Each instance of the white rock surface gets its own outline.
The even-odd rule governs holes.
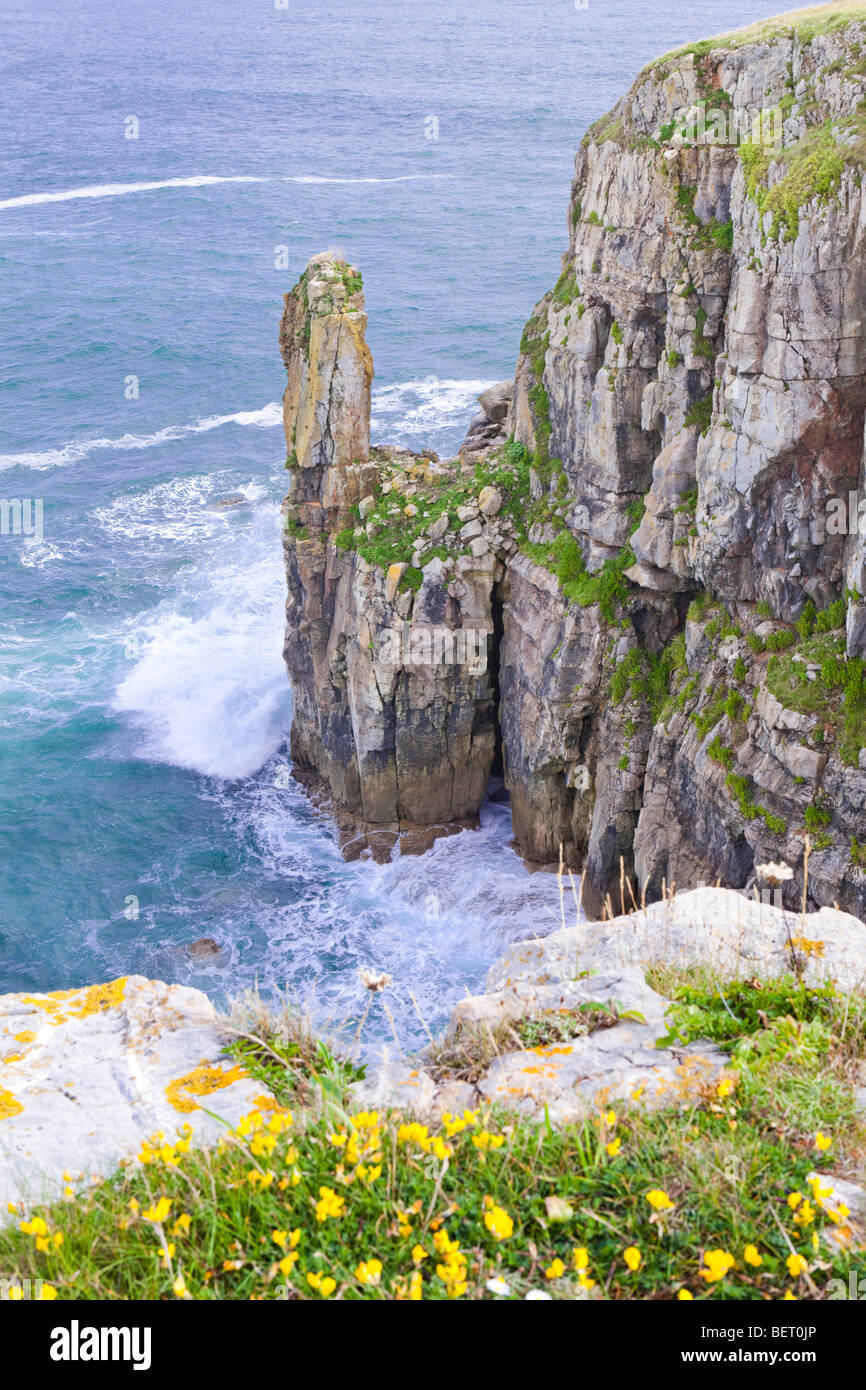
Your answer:
[[[580,970],[607,971],[626,965],[646,966],[663,961],[679,965],[703,963],[717,968],[724,977],[751,975],[774,977],[791,971],[791,939],[802,960],[804,978],[813,984],[834,980],[843,988],[852,988],[866,981],[866,926],[852,915],[828,907],[806,915],[786,911],[737,892],[721,888],[704,888],[676,895],[672,901],[656,903],[646,909],[605,922],[585,922],[534,941],[519,942],[488,972],[487,991],[497,992],[524,978],[543,985],[574,978]]]
[[[225,1041],[212,1003],[198,990],[132,976],[104,985],[50,994],[9,994],[0,996],[0,1222],[11,1219],[6,1205],[58,1198],[67,1186],[78,1188],[115,1171],[121,1160],[136,1157],[144,1140],[161,1130],[170,1144],[186,1122],[192,1128],[194,1145],[212,1143],[254,1105],[264,1089],[223,1054]]]
[[[364,1103],[396,1106],[426,1119],[483,1102],[498,1102],[529,1117],[563,1123],[593,1112],[601,1103],[639,1099],[649,1105],[686,1103],[720,1072],[728,1058],[708,1041],[658,1049],[655,1042],[669,1031],[664,1018],[670,1003],[646,984],[644,970],[652,964],[709,965],[724,979],[739,976],[773,977],[790,971],[792,942],[807,983],[835,982],[847,989],[866,979],[866,926],[851,915],[828,908],[801,917],[726,888],[704,888],[607,922],[584,922],[544,937],[516,943],[488,973],[486,994],[463,999],[453,1009],[447,1036],[452,1044],[469,1032],[494,1035],[500,1049],[508,1046],[507,1024],[546,1014],[573,1013],[583,1005],[604,1006],[615,1023],[561,1044],[499,1051],[473,1088],[453,1081],[437,1085],[429,1073],[389,1060],[371,1068],[357,1092]]]

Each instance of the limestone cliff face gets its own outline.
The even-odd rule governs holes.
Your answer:
[[[866,13],[847,4],[782,19],[668,56],[644,70],[614,111],[592,128],[577,155],[561,278],[528,320],[502,442],[494,419],[477,421],[457,461],[366,451],[363,390],[324,389],[340,341],[356,365],[345,378],[365,380],[363,336],[347,337],[341,318],[363,313],[357,290],[341,303],[308,287],[335,277],[317,261],[288,300],[282,338],[289,376],[286,419],[294,486],[287,505],[288,657],[297,705],[293,745],[300,770],[323,777],[336,804],[394,838],[404,827],[459,823],[475,815],[491,766],[501,764],[512,801],[516,843],[528,860],[583,868],[585,905],[599,913],[606,898],[716,880],[745,887],[766,859],[799,863],[810,834],[809,897],[864,912],[866,843],[866,603],[866,543],[849,517],[848,495],[866,496],[866,209],[861,180],[866,138]],[[482,626],[490,633],[484,675],[452,665],[381,667],[382,634],[402,625]],[[305,342],[327,344],[314,369],[304,361]],[[787,890],[793,903],[802,889],[796,875]]]
[[[351,524],[388,496],[388,524],[401,538],[410,528],[415,471],[423,481],[437,464],[435,456],[418,459],[402,450],[369,451],[371,357],[364,338],[363,296],[357,271],[327,257],[316,257],[287,299],[280,337],[288,378],[284,407],[291,488],[284,507],[288,589],[285,657],[295,699],[291,744],[296,776],[324,798],[337,819],[346,853],[357,855],[369,847],[377,858],[387,857],[399,836],[404,853],[424,849],[436,835],[475,823],[494,760],[496,711],[487,651],[496,558],[491,552],[429,563],[415,585],[401,583],[408,565],[369,563],[355,548],[367,533]],[[435,638],[444,657],[449,633],[472,634],[471,648],[456,652],[460,660],[433,660]]]
[[[549,838],[560,833],[566,808],[575,861],[587,865],[586,898],[593,909],[616,884],[619,859],[651,898],[673,882],[689,888],[702,879],[744,885],[761,859],[802,859],[804,830],[812,831],[811,896],[863,909],[866,885],[850,841],[864,839],[866,779],[859,769],[859,670],[849,662],[866,651],[862,602],[847,603],[848,652],[838,602],[847,588],[864,593],[863,539],[832,532],[826,521],[832,502],[861,487],[866,366],[866,220],[861,165],[866,131],[865,23],[829,8],[810,23],[782,20],[663,59],[643,72],[618,106],[592,129],[577,156],[562,277],[529,320],[518,367],[510,427],[533,452],[561,460],[568,482],[566,522],[591,570],[620,564],[629,592],[618,609],[619,627],[597,623],[583,658],[564,642],[556,661],[576,676],[568,719],[557,708],[556,677],[548,672],[534,723],[513,722],[505,756],[520,840],[536,850],[544,832],[528,826],[546,804]],[[555,623],[557,598],[548,577],[522,573],[515,591],[532,586],[535,631]],[[567,800],[579,764],[589,767],[592,815]],[[536,734],[548,722],[562,730],[557,766],[550,738]],[[508,617],[502,661],[521,667],[520,651],[508,651]],[[585,714],[581,734],[567,746],[576,710]],[[598,660],[605,630],[612,659]]]

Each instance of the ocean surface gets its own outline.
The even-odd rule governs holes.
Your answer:
[[[523,321],[559,272],[574,152],[588,124],[611,106],[646,60],[673,46],[773,14],[779,0],[717,0],[712,4],[535,0],[370,0],[212,0],[204,7],[167,0],[3,0],[0,171],[0,500],[29,499],[34,535],[0,534],[0,991],[65,988],[134,972],[199,986],[221,1003],[248,986],[290,998],[337,1022],[364,1008],[358,967],[388,971],[395,984],[374,1002],[365,1036],[396,1036],[406,1048],[437,1027],[510,941],[560,924],[556,878],[528,874],[511,849],[508,805],[488,802],[481,830],[438,842],[427,855],[382,866],[343,863],[327,820],[314,813],[288,772],[291,695],[281,657],[284,594],[278,508],[285,486],[277,331],[283,296],[314,252],[335,246],[363,270],[375,365],[373,439],[455,451],[483,386],[512,374]],[[191,962],[184,946],[206,934],[225,948],[214,963]],[[249,505],[225,515],[207,506],[229,492],[243,492]]]

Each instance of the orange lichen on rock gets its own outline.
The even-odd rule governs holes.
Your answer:
[[[202,1096],[227,1087],[246,1077],[248,1073],[239,1064],[225,1071],[219,1066],[201,1065],[184,1076],[173,1081],[165,1088],[165,1093],[173,1108],[182,1113],[189,1113],[201,1107],[192,1096]]]
[[[8,1091],[0,1087],[0,1120],[10,1118],[20,1113],[24,1110],[24,1106]]]
[[[58,1026],[72,1018],[82,1019],[116,1006],[123,1001],[128,977],[122,977],[114,981],[81,989],[56,991],[42,996],[25,995],[22,1002],[51,1015],[51,1023]],[[62,1005],[65,1001],[74,999],[78,1001],[66,1012],[62,1012]]]

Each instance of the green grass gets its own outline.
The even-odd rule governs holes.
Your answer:
[[[788,629],[776,634],[776,653],[767,664],[766,683],[771,692],[786,708],[820,717],[823,728],[835,738],[840,756],[847,765],[857,766],[860,749],[866,747],[866,683],[862,658],[845,656],[844,627],[848,598],[841,598],[819,613],[806,609],[798,621],[796,631]],[[806,662],[819,668],[816,680],[808,680]],[[804,631],[814,635],[803,637]]]
[[[691,405],[683,423],[687,426],[697,426],[700,430],[702,435],[706,435],[710,427],[712,415],[712,392]],[[701,338],[702,342],[707,341]]]
[[[852,1256],[820,1242],[822,1232],[845,1227],[845,1215],[813,1195],[808,1178],[863,1145],[849,1078],[863,1051],[863,1002],[785,979],[763,984],[672,978],[670,967],[652,982],[676,993],[671,1030],[679,1038],[714,1038],[733,1054],[722,1079],[700,1081],[654,1110],[640,1094],[612,1109],[604,1102],[583,1121],[558,1129],[487,1108],[419,1125],[394,1112],[357,1113],[346,1090],[355,1070],[306,1032],[262,1027],[235,1050],[264,1088],[256,1109],[209,1152],[174,1136],[155,1137],[138,1163],[69,1200],[16,1212],[17,1223],[0,1232],[0,1264],[7,1278],[45,1279],[59,1300],[426,1300],[520,1298],[540,1290],[556,1299],[664,1299],[753,1300],[818,1297],[831,1277],[847,1278]],[[543,1016],[517,1024],[524,1047],[563,1046],[593,1025],[582,1016]],[[706,1251],[725,1251],[732,1262],[719,1280],[706,1279]],[[792,1250],[802,1255],[807,1269],[799,1275],[788,1267]],[[833,1140],[829,1154],[815,1147],[819,1129]]]
[[[658,655],[636,648],[632,649],[615,668],[610,678],[609,691],[613,705],[617,705],[627,698],[634,700],[646,700],[654,723],[658,720],[668,700],[672,679],[686,669],[684,634],[678,634],[667,647]]]
[[[794,145],[783,152],[784,175],[769,188],[765,183],[770,164],[780,154],[758,144],[743,144],[738,151],[746,172],[748,193],[762,213],[772,213],[770,238],[782,242],[796,239],[799,229],[800,210],[815,198],[822,205],[832,199],[838,191],[846,164],[863,158],[860,146],[848,147],[837,145],[832,132],[833,121],[829,121],[812,128]],[[866,116],[861,110],[854,118],[862,140],[866,132]],[[852,123],[844,118],[840,124],[846,125]]]
[[[674,992],[674,1006],[667,1012],[671,1028],[666,1040],[667,1045],[709,1039],[726,1048],[766,1028],[770,1020],[791,1017],[799,1023],[823,1023],[827,1050],[839,1007],[839,996],[831,986],[810,987],[792,973],[769,981],[737,980],[727,984],[683,983]],[[866,1019],[861,1007],[860,1015],[850,1023],[862,1027]]]

